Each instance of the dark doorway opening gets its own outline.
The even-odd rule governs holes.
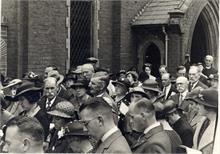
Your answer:
[[[151,43],[147,48],[145,52],[145,63],[151,63],[152,65],[152,69],[151,74],[156,77],[159,77],[159,68],[161,64],[161,57],[159,48],[153,43]]]
[[[70,17],[71,21],[70,26],[71,26],[70,39],[70,59],[71,67],[74,67],[81,64],[85,63],[86,57],[87,59],[90,55],[91,51],[91,47],[92,41],[91,43],[92,33],[92,1],[71,1],[71,13]]]
[[[204,22],[205,22],[202,15],[200,15],[197,21],[193,34],[191,50],[191,61],[192,65],[194,63],[203,62],[203,60],[205,56],[207,53],[207,35],[205,26]]]

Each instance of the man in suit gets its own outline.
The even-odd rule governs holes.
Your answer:
[[[130,119],[130,122],[132,130],[144,133],[139,138],[135,144],[130,148],[132,148],[132,152],[137,153],[171,153],[172,151],[172,143],[168,135],[160,123],[156,120],[155,111],[153,104],[150,100],[146,99],[142,99],[135,103],[131,103],[129,107],[128,115]]]
[[[66,99],[57,96],[58,94],[58,87],[56,78],[53,77],[49,77],[45,79],[44,84],[44,95],[39,102],[39,105],[43,111],[47,112],[53,110],[57,103],[58,103],[65,100]],[[52,119],[51,116],[48,115],[49,120],[51,123]]]
[[[206,56],[204,62],[205,60],[205,65],[203,71],[202,71],[204,75],[206,75],[208,78],[210,75],[211,74],[217,74],[217,71],[214,67],[213,69],[212,63],[213,65],[213,60],[214,60],[212,56],[210,55],[208,55]]]
[[[162,79],[163,90],[164,96],[164,100],[166,100],[170,98],[170,96],[172,96],[176,94],[177,92],[177,91],[174,85],[171,84],[170,74],[168,73],[164,73],[166,74],[163,74],[161,79]]]
[[[200,76],[200,71],[198,66],[191,66],[189,70],[189,83],[190,81],[189,86],[189,91],[191,91],[196,88],[199,87],[201,87],[203,89],[209,88],[207,86],[200,81],[199,82]]]
[[[122,135],[120,131],[115,124],[114,121],[112,113],[111,108],[107,102],[102,98],[98,98],[97,97],[90,99],[87,103],[87,104],[82,105],[80,109],[80,115],[83,125],[84,123],[85,128],[87,128],[90,135],[92,136],[98,141],[96,147],[95,147],[93,152],[98,153],[131,153],[131,151],[126,140]]]

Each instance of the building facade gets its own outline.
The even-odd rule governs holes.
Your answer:
[[[122,69],[127,69],[134,67],[141,71],[143,63],[148,62],[153,63],[153,72],[156,76],[159,65],[164,64],[168,66],[170,72],[174,74],[176,66],[184,63],[184,57],[186,53],[191,54],[191,63],[202,62],[205,54],[212,54],[215,58],[215,68],[218,64],[218,40],[219,4],[218,0],[140,0],[106,1],[102,0],[84,1],[75,1],[65,0],[51,1],[53,0],[31,1],[2,0],[2,26],[7,34],[6,38],[7,51],[5,65],[0,65],[2,67],[7,67],[7,75],[13,77],[21,77],[24,72],[31,71],[38,73],[43,73],[44,68],[48,65],[56,65],[63,74],[70,68],[83,63],[87,57],[92,56],[99,58],[101,67],[109,68],[112,72],[116,72]]]

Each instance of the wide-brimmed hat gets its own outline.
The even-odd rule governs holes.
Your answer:
[[[97,63],[98,61],[98,59],[94,57],[90,57],[85,60],[89,63]]]
[[[64,78],[65,77],[56,70],[50,70],[52,71],[48,72],[48,77],[53,77],[57,79],[57,83],[58,85],[63,82]]]
[[[13,80],[9,82],[6,86],[2,88],[2,90],[8,88],[22,83],[22,80],[18,79],[13,79]]]
[[[79,120],[75,120],[75,121],[68,123],[65,128],[66,132],[66,136],[89,136],[88,131],[84,129],[84,127],[83,123]]]
[[[128,71],[126,74],[126,76],[129,74],[133,75],[136,79],[138,79],[138,75],[136,71]]]
[[[149,97],[145,92],[143,88],[138,86],[139,87],[136,87],[132,88],[128,94],[126,94],[125,98],[129,99],[130,101],[131,94],[140,94],[144,97],[148,99],[149,99]]]
[[[142,85],[142,87],[144,90],[148,90],[153,91],[160,93],[162,92],[159,88],[158,84],[155,80],[151,79],[147,79],[149,80],[145,80]]]
[[[16,96],[16,99],[19,95],[20,96],[25,93],[31,91],[39,91],[43,88],[41,87],[35,87],[35,84],[32,82],[25,80],[24,79],[21,85],[20,85],[16,92],[15,98]]]
[[[74,106],[71,102],[67,101],[62,101],[57,104],[56,105],[54,109],[54,110],[47,112],[47,113],[51,115],[60,117],[65,118],[73,118],[74,114],[75,114],[75,110]]]
[[[114,81],[111,83],[115,86],[117,84],[121,85],[125,87],[128,92],[130,85],[130,84],[129,80],[126,78],[119,78],[119,80],[118,81]]]
[[[210,89],[206,89],[202,90],[200,94],[196,96],[192,97],[189,97],[185,99],[187,100],[191,100],[197,103],[201,104],[205,106],[214,108],[218,108],[218,91],[216,89],[208,88]]]
[[[81,87],[88,88],[88,81],[84,79],[79,79],[70,87],[72,88]]]

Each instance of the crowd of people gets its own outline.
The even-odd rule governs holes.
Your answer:
[[[143,72],[138,73],[135,69],[127,70],[120,70],[118,73],[114,74],[105,69],[99,67],[99,60],[93,57],[88,58],[86,63],[70,70],[65,76],[60,73],[56,66],[49,66],[45,68],[44,75],[39,75],[33,72],[25,73],[22,79],[14,79],[1,75],[0,89],[1,109],[0,138],[0,152],[11,153],[112,153],[194,153],[211,154],[215,145],[218,109],[218,72],[213,66],[213,58],[210,54],[204,57],[204,63],[188,64],[177,66],[176,74],[169,74],[167,66],[161,65],[159,69],[160,77],[153,76],[151,72],[151,64],[147,63],[143,65]]]

